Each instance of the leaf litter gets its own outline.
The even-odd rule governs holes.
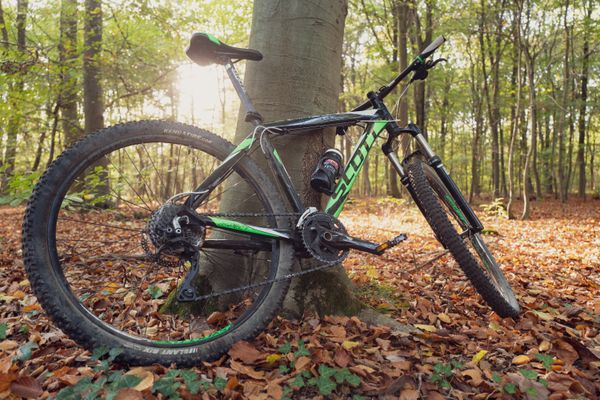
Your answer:
[[[100,363],[52,325],[32,294],[20,258],[20,227],[7,222],[20,220],[23,208],[0,208],[3,222],[0,229],[0,398],[59,398],[82,388],[100,397],[117,399],[310,398],[479,399],[515,397],[533,399],[600,398],[600,209],[598,201],[572,201],[566,206],[550,200],[535,208],[531,221],[509,221],[479,212],[485,225],[495,234],[485,236],[520,300],[524,312],[519,320],[501,319],[482,302],[453,261],[435,241],[423,219],[414,208],[406,208],[401,201],[384,200],[351,202],[342,220],[352,234],[373,241],[382,241],[397,233],[408,233],[410,239],[380,258],[353,252],[344,265],[364,302],[402,323],[421,330],[415,336],[383,326],[369,326],[355,317],[306,315],[298,322],[277,317],[254,341],[236,343],[226,356],[188,370],[155,366],[125,368],[109,362]],[[169,286],[152,288],[149,294],[155,299]],[[125,302],[132,303],[131,294],[125,294]]]

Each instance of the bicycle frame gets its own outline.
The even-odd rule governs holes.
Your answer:
[[[399,127],[383,102],[383,96],[378,93],[370,92],[368,96],[372,109],[366,110],[363,104],[351,112],[325,115],[262,124],[262,118],[253,106],[231,61],[226,66],[227,71],[240,98],[247,111],[246,120],[255,126],[254,131],[243,140],[204,181],[194,192],[198,193],[189,197],[185,204],[192,210],[206,199],[212,190],[225,180],[233,171],[236,164],[260,146],[272,173],[295,213],[301,214],[306,211],[281,158],[268,137],[329,127],[343,128],[361,123],[367,124],[325,208],[325,212],[336,218],[340,215],[356,179],[376,140],[385,129],[388,133],[388,141],[382,146],[382,150],[400,176],[402,182],[414,197],[406,175],[393,147],[393,143],[399,135],[408,133],[415,139],[420,152],[434,169],[452,196],[452,206],[461,219],[468,223],[470,233],[481,232],[483,226],[464,198],[458,187],[449,175],[441,160],[433,151],[417,126],[411,123],[405,128]],[[260,227],[222,218],[197,215],[195,217],[205,225],[249,234],[256,238],[293,240],[294,231]],[[224,241],[214,241],[206,240],[205,247],[225,248]],[[257,245],[235,244],[231,243],[234,248],[261,247]],[[406,76],[408,72],[404,71],[393,82],[398,83],[400,77]]]

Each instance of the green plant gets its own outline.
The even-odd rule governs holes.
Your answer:
[[[430,379],[432,383],[436,383],[440,388],[446,389],[451,388],[450,381],[454,374],[454,370],[462,368],[462,364],[457,361],[453,360],[446,364],[438,363],[433,366],[433,373]]]
[[[495,215],[499,217],[507,217],[507,213],[506,206],[503,198],[496,198],[490,203],[481,205],[481,207],[486,213],[491,215]]]
[[[16,206],[26,201],[31,195],[34,187],[40,176],[40,172],[31,172],[33,173],[15,174],[10,177],[7,183],[4,195],[0,197],[0,205],[5,205]]]

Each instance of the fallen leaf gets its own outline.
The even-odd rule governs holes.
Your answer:
[[[439,319],[443,322],[448,324],[452,323],[452,321],[450,317],[446,314],[445,313],[441,313],[437,315],[438,319]]]
[[[414,324],[415,327],[421,330],[431,332],[436,332],[437,330],[437,328],[436,327],[432,325],[418,324]]]
[[[143,391],[152,388],[154,381],[154,374],[150,371],[142,367],[137,367],[128,371],[125,375],[133,375],[139,378],[140,381],[133,389],[137,391]]]
[[[264,380],[265,378],[264,372],[260,371],[257,371],[250,367],[244,365],[236,361],[232,360],[230,362],[231,369],[238,372],[256,379]]]
[[[522,365],[526,364],[530,362],[530,358],[526,355],[520,355],[513,358],[512,363],[516,365]]]
[[[360,343],[358,342],[345,340],[342,344],[342,347],[347,350],[349,350],[360,345]]]
[[[481,350],[473,356],[472,361],[473,364],[478,364],[488,352],[487,350]]]
[[[405,389],[400,393],[399,400],[418,400],[419,396],[419,392],[417,390],[413,389]]]
[[[543,340],[538,347],[538,349],[540,352],[544,352],[550,349],[551,345],[551,344],[549,341],[545,340]]]
[[[44,392],[39,382],[35,379],[28,376],[24,376],[19,378],[12,382],[10,387],[12,393],[18,396],[26,398],[37,398]]]
[[[460,372],[463,376],[467,376],[471,378],[472,383],[474,386],[478,386],[482,383],[483,379],[482,380],[481,372],[477,369],[468,369]]]
[[[311,360],[309,357],[301,356],[303,357],[299,357],[295,362],[295,367],[294,365],[295,370],[300,371],[309,364],[310,364]]]
[[[123,388],[118,391],[116,395],[113,399],[116,400],[143,400],[144,396],[138,391],[134,389],[130,388]]]
[[[347,366],[351,360],[351,358],[349,354],[343,349],[338,347],[336,350],[334,357],[334,361],[339,367],[343,368],[347,367]]]
[[[229,351],[229,355],[236,360],[240,360],[246,364],[252,364],[265,359],[265,354],[257,350],[253,345],[248,342],[244,341],[239,341],[234,344]]]
[[[264,359],[270,364],[274,363],[282,358],[280,354],[270,354]]]
[[[225,319],[226,319],[226,315],[224,313],[218,311],[212,312],[206,320],[207,323],[211,325],[215,325],[219,323],[221,321]]]

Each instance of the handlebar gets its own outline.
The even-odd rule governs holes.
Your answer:
[[[446,40],[443,36],[439,36],[426,47],[397,77],[388,84],[379,89],[378,93],[379,97],[383,99],[385,97],[410,73],[416,70],[420,66],[425,64],[425,59],[435,52]],[[369,99],[351,111],[360,111],[368,109],[372,106],[371,101]]]

